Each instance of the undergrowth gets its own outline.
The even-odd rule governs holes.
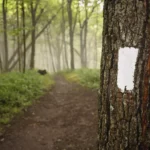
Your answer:
[[[100,77],[100,71],[97,69],[79,69],[72,71],[68,70],[64,72],[61,73],[65,76],[65,77],[67,80],[75,82],[81,84],[83,86],[88,87],[94,89],[99,89]]]
[[[32,104],[33,100],[37,99],[39,97],[43,94],[44,94],[44,89],[46,89],[50,87],[54,84],[54,82],[49,74],[47,74],[43,76],[38,73],[36,72],[38,71],[27,71],[25,74],[17,72],[6,73],[4,74],[0,74],[0,125],[7,124],[8,124],[15,114],[19,113],[23,109]]]

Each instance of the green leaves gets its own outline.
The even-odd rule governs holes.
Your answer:
[[[92,88],[93,89],[97,89],[99,88],[100,78],[99,72],[101,72],[97,69],[80,69],[76,70],[72,72],[68,72],[64,73],[66,78],[71,81],[77,82],[78,83],[86,87]]]
[[[43,94],[43,89],[50,87],[54,83],[51,76],[49,75],[42,76],[35,71],[27,71],[25,74],[17,72],[13,72],[5,74],[1,74],[0,77],[0,124],[6,123],[11,119],[13,115],[21,111],[23,108],[28,106],[32,104],[32,101]]]

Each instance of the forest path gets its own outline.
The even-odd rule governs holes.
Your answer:
[[[8,128],[6,134],[0,137],[0,150],[96,150],[97,134],[97,105],[97,92],[90,89],[84,88],[74,83],[69,83],[62,77],[58,75],[55,78],[56,84],[52,90],[42,97],[41,97],[39,101],[29,108],[28,109],[23,116],[16,118],[12,123],[11,127]]]

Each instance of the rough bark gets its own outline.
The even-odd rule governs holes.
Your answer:
[[[150,33],[148,33],[148,20],[149,16],[148,9],[149,5],[144,6],[144,1],[134,0],[119,0],[113,1],[109,0],[105,0],[104,5],[104,15],[103,38],[102,54],[101,63],[100,87],[99,104],[99,136],[98,149],[101,150],[126,150],[141,149],[146,150],[149,146],[147,140],[143,140],[143,131],[142,118],[144,114],[144,103],[143,105],[144,97],[144,85],[147,89],[147,81],[143,82],[145,78],[146,67],[150,53],[149,45],[150,41],[149,42]],[[118,59],[118,51],[120,47],[134,47],[139,49],[139,52],[136,65],[135,76],[135,88],[130,92],[125,90],[123,93],[120,93],[117,86]],[[147,100],[145,105],[149,104]],[[146,1],[147,5],[150,2]],[[145,114],[149,113],[147,110]],[[146,90],[145,93],[149,93]],[[148,96],[145,97],[148,99]]]
[[[146,0],[144,1],[143,1],[145,16],[145,18],[142,31],[143,36],[142,37],[141,42],[139,55],[137,60],[135,76],[135,92],[136,102],[136,106],[138,109],[136,118],[137,120],[137,125],[138,133],[141,137],[140,149],[145,150],[149,150],[150,148],[150,19],[150,1]],[[139,137],[138,140],[140,140]]]

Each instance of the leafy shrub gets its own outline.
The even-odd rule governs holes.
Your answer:
[[[100,73],[98,72],[101,72],[97,69],[77,69],[79,70],[75,70],[71,72],[70,71],[64,72],[65,77],[70,81],[73,81],[78,83],[82,85],[90,88],[97,89],[99,88],[100,78]]]
[[[27,71],[25,74],[17,72],[13,72],[4,74],[0,74],[0,124],[7,124],[14,115],[15,114],[19,112],[25,107],[31,105],[33,100],[37,98],[43,94],[44,90],[45,89],[49,87],[54,83],[51,76],[48,74],[44,76],[42,76],[36,71]]]

